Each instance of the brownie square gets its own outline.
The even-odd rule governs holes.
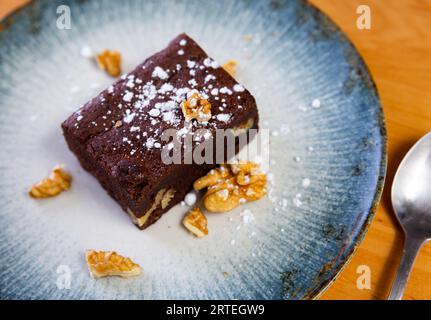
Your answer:
[[[216,129],[241,129],[258,128],[258,113],[255,100],[252,95],[201,49],[198,44],[185,34],[180,34],[163,50],[155,54],[83,106],[66,120],[62,125],[65,138],[70,149],[77,157],[84,169],[91,173],[128,214],[139,228],[144,229],[156,221],[173,206],[182,201],[196,179],[204,175],[217,165],[212,163],[166,164],[162,159],[162,150],[169,143],[162,140],[162,133],[169,128],[183,132],[188,130],[207,129],[214,135]],[[180,104],[187,99],[187,94],[192,91],[196,91],[205,96],[211,106],[212,118],[204,124],[195,120],[186,121]]]

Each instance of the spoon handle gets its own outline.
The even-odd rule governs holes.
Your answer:
[[[403,255],[401,261],[396,278],[394,282],[388,299],[391,300],[401,300],[403,296],[406,285],[411,271],[416,257],[421,247],[426,240],[422,239],[406,236],[403,252]]]

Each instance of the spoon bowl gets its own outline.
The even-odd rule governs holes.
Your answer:
[[[417,236],[421,235],[425,237],[431,238],[431,132],[416,143],[407,154],[401,163],[395,176],[392,188],[392,204],[397,217],[405,232],[413,233]]]

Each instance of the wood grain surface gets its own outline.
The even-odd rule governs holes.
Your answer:
[[[389,138],[388,149],[388,171],[384,193],[375,218],[365,238],[352,259],[337,279],[323,295],[320,299],[386,299],[393,281],[402,251],[403,237],[401,230],[396,221],[391,207],[390,190],[394,174],[402,158],[411,146],[422,136],[431,130],[431,0],[309,0],[332,18],[349,37],[356,46],[366,61],[376,82],[384,108]],[[431,242],[423,248],[417,260],[406,290],[404,299],[431,299]],[[356,23],[358,17],[357,10],[358,5],[368,5],[371,10],[371,30],[358,30]],[[371,288],[359,290],[357,286],[358,268],[364,265],[371,269]],[[24,4],[28,0],[0,0],[0,17],[3,17],[16,8]]]

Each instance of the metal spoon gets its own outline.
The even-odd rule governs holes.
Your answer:
[[[392,188],[392,204],[397,217],[405,234],[405,241],[402,260],[399,267],[397,276],[393,284],[389,300],[401,300],[403,295],[408,278],[413,266],[414,261],[420,249],[425,242],[431,239],[431,132],[422,138],[412,147],[403,160],[400,165],[395,176]]]

